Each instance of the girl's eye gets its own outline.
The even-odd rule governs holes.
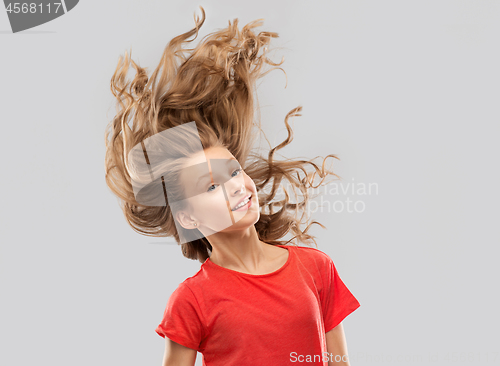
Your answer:
[[[214,190],[210,188],[217,186],[219,184],[213,183],[215,184],[210,185],[207,190],[207,192],[210,192]],[[240,168],[233,171],[232,177],[236,176],[233,174],[237,172],[239,174],[242,170],[242,168]]]

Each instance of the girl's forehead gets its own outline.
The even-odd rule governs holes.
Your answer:
[[[235,160],[234,156],[225,148],[221,147],[214,147],[212,148],[206,149],[197,153],[190,158],[186,166],[193,165],[205,162],[205,164],[208,160],[217,159],[233,159]]]
[[[232,158],[214,159],[211,158],[206,161],[201,162],[189,165],[186,165],[183,169],[183,173],[190,176],[192,178],[200,178],[209,174],[210,173],[220,175],[229,175],[232,169],[239,168],[239,163],[235,158],[231,157]]]

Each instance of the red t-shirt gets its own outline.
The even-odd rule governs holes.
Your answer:
[[[325,333],[337,326],[344,318],[361,305],[342,281],[330,257],[316,248],[290,245],[278,245],[289,250],[288,260],[282,267],[271,273],[260,275],[247,274],[222,267],[207,259],[196,274],[182,282],[169,298],[162,321],[155,330],[161,336],[202,353],[204,366],[233,366],[252,365],[267,366],[304,364],[328,366]]]

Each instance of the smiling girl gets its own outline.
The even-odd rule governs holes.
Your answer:
[[[341,280],[330,256],[315,248],[293,244],[293,240],[306,243],[316,240],[306,231],[317,221],[308,222],[305,210],[309,197],[308,190],[322,185],[328,175],[337,175],[325,168],[327,156],[320,167],[311,160],[275,160],[275,152],[291,143],[293,131],[288,123],[289,116],[300,116],[301,106],[289,112],[284,120],[289,136],[264,157],[254,150],[255,132],[261,128],[254,120],[254,93],[256,80],[266,74],[262,69],[265,64],[279,67],[265,56],[270,39],[279,35],[271,32],[254,33],[252,29],[260,25],[260,21],[251,22],[240,31],[237,19],[225,29],[209,34],[194,49],[183,49],[182,45],[195,39],[205,20],[205,13],[202,7],[202,19],[195,18],[195,28],[172,39],[165,49],[160,64],[149,78],[146,72],[126,55],[119,63],[111,81],[111,89],[117,100],[117,114],[106,130],[106,183],[120,199],[126,220],[135,231],[148,236],[174,237],[186,258],[200,260],[200,271],[182,282],[171,295],[156,331],[165,341],[164,365],[193,366],[198,352],[203,354],[203,366],[250,365],[287,365],[302,361],[310,365],[349,364],[342,320],[361,305]],[[276,196],[283,180],[290,184],[297,203],[291,203],[289,191],[281,201]],[[131,63],[137,72],[131,83],[125,78]],[[280,240],[289,233],[294,234],[291,240]],[[322,179],[318,184],[313,184],[317,175]]]

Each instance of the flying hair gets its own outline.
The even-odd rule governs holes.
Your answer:
[[[339,158],[331,153],[323,158],[320,165],[313,160],[288,159],[280,160],[274,158],[277,152],[293,141],[293,131],[288,121],[290,117],[300,116],[301,105],[288,112],[284,121],[289,136],[272,149],[261,127],[260,118],[256,121],[254,111],[257,103],[256,81],[272,70],[281,69],[284,58],[276,64],[266,56],[271,39],[279,36],[274,32],[254,32],[255,28],[263,25],[262,18],[251,22],[239,30],[237,18],[225,28],[213,32],[202,38],[194,48],[182,47],[196,39],[205,19],[205,10],[201,6],[202,18],[195,16],[195,28],[173,38],[166,46],[156,69],[148,76],[147,69],[132,61],[131,52],[119,57],[118,64],[110,82],[111,91],[116,99],[116,114],[105,129],[105,180],[108,187],[118,198],[127,223],[139,234],[154,237],[173,237],[180,246],[185,257],[203,262],[209,257],[212,247],[205,237],[190,235],[189,231],[177,225],[173,213],[183,201],[184,191],[177,178],[187,157],[202,148],[225,147],[239,162],[248,176],[254,181],[258,194],[260,217],[255,226],[259,239],[272,245],[284,245],[297,241],[317,244],[313,236],[307,233],[313,224],[323,225],[316,221],[310,221],[306,211],[308,201],[312,198],[309,189],[321,187],[329,175],[339,178],[339,176],[325,167],[328,157]],[[131,151],[153,135],[170,139],[157,142],[162,146],[169,146],[169,159],[158,165],[157,170],[170,172],[163,183],[169,187],[168,200],[164,194],[151,202],[164,199],[165,205],[148,205],[146,201],[139,202],[134,191],[134,181],[148,182],[151,172],[140,170],[129,159]],[[191,143],[178,138],[172,138],[162,132],[194,121],[200,139]],[[263,156],[253,144],[261,133],[269,145],[267,156]],[[279,200],[277,195],[284,182],[292,189],[284,189],[284,198]],[[131,65],[136,71],[134,78],[129,82],[127,75]],[[290,240],[282,239],[289,233],[294,234]],[[314,184],[316,176],[322,178],[318,184]],[[264,71],[266,65],[273,67]]]

